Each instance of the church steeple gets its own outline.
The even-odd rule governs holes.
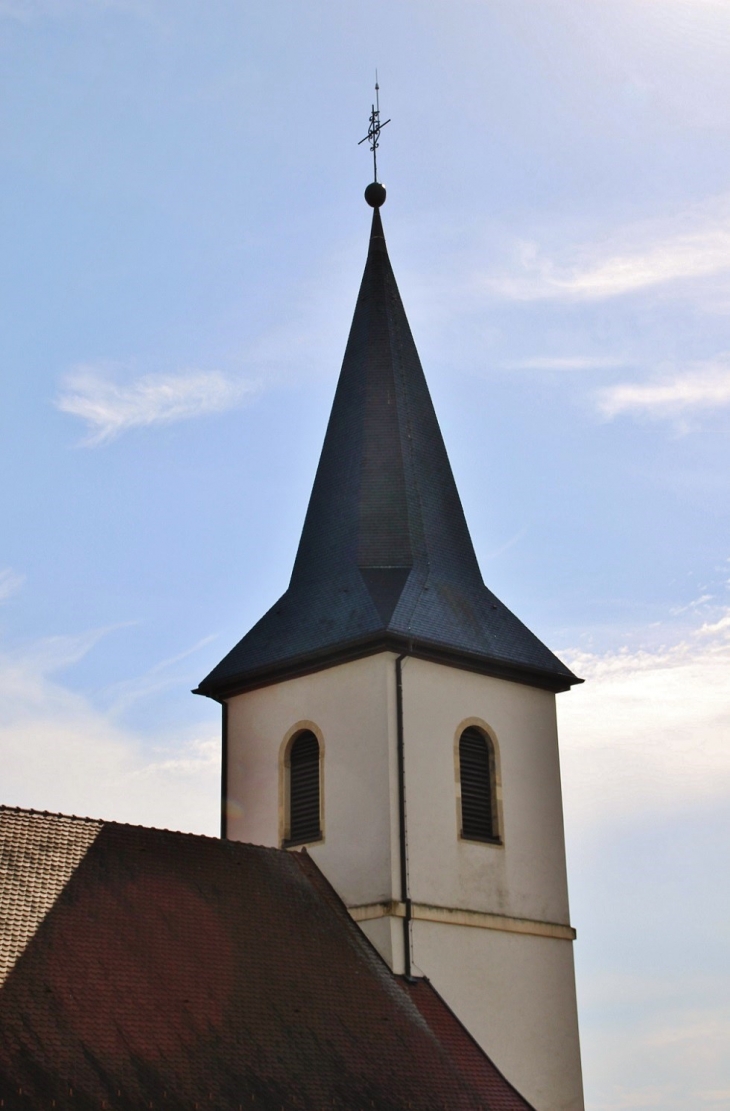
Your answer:
[[[484,586],[429,392],[387,252],[379,208],[386,196],[382,184],[372,183],[365,197],[374,208],[368,254],[337,389],[289,588],[286,593],[202,682],[198,692],[218,698],[287,675],[388,649],[560,691],[579,680]]]
[[[428,977],[458,1017],[531,1105],[546,1111],[583,1111],[562,815],[555,695],[579,680],[484,586],[440,430],[386,249],[380,213],[386,189],[374,180],[365,195],[374,210],[367,259],[335,397],[289,587],[283,596],[209,675],[198,690],[222,702],[222,836],[232,839],[308,852],[382,957],[396,973]],[[369,134],[377,141],[377,110]]]

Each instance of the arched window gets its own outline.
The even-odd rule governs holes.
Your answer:
[[[491,739],[481,730],[475,727],[469,727],[462,732],[459,742],[459,756],[461,795],[461,832],[463,839],[498,842],[499,838],[496,798],[496,784],[494,750]]]
[[[318,740],[314,733],[308,730],[298,734],[292,743],[289,756],[289,829],[288,844],[303,844],[321,839],[320,800],[320,749]]]

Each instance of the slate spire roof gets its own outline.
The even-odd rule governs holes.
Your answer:
[[[393,649],[559,691],[579,681],[484,585],[428,388],[388,256],[379,209],[374,209],[367,259],[344,359],[289,588],[283,596],[202,682],[197,692],[221,699],[234,692],[380,650]]]

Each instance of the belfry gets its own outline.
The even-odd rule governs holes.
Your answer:
[[[555,696],[580,680],[485,587],[417,351],[389,260],[380,213],[386,190],[375,182],[365,192],[373,212],[368,254],[344,359],[289,587],[278,601],[199,685],[198,691],[223,704],[223,836],[231,840],[296,850],[306,849],[392,970],[411,979],[426,977],[510,1082],[539,1111],[580,1111],[583,1105],[558,756]]]

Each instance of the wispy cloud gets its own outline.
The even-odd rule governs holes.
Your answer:
[[[571,356],[537,356],[506,362],[502,365],[507,369],[528,370],[564,371],[573,371],[615,368],[626,365],[626,359],[612,356],[578,355]]]
[[[127,430],[161,424],[168,424],[201,416],[225,411],[240,404],[257,390],[256,384],[250,380],[228,376],[218,371],[187,370],[166,374],[150,374],[134,377],[124,368],[108,364],[86,364],[78,367],[64,379],[60,393],[55,402],[60,410],[80,418],[86,422],[89,432],[83,443],[87,446],[95,446],[112,440]]]
[[[16,593],[22,586],[25,581],[25,576],[14,571],[12,568],[7,567],[0,570],[0,602],[4,601]]]
[[[688,371],[643,383],[619,383],[602,390],[598,396],[599,409],[608,419],[626,413],[660,419],[681,417],[689,413],[730,407],[730,355],[724,355],[712,360],[695,363]]]
[[[576,652],[569,657],[572,668],[587,682],[559,699],[564,766],[566,811],[572,822],[581,827],[615,821],[617,816],[672,812],[713,799],[730,797],[730,747],[727,742],[730,725],[730,610],[713,622],[698,624],[691,633],[656,651],[622,651],[599,655]]]
[[[730,197],[722,196],[684,212],[669,220],[647,222],[621,229],[605,242],[578,247],[562,258],[548,258],[535,243],[526,242],[519,246],[512,272],[481,278],[484,286],[503,296],[518,300],[557,299],[571,301],[599,301],[683,281],[690,281],[730,272]]]
[[[3,803],[215,834],[219,771],[219,745],[216,728],[183,730],[179,735],[150,738],[122,726],[112,711],[100,711],[88,698],[65,685],[58,673],[84,656],[103,633],[96,631],[79,636],[59,636],[38,641],[20,651],[0,652],[0,758],[3,766]]]
[[[148,698],[181,683],[180,671],[175,669],[175,665],[188,658],[215,639],[215,635],[208,635],[184,651],[177,654],[156,664],[143,675],[111,684],[102,692],[111,714],[116,716],[126,711],[137,702]]]
[[[507,540],[496,548],[483,554],[482,558],[486,560],[498,558],[520,541],[528,533],[528,526],[524,526],[514,534]]]

